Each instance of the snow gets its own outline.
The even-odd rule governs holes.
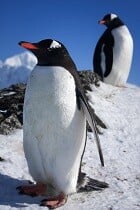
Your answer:
[[[12,57],[6,59],[4,62],[0,61],[0,89],[8,87],[13,84],[20,82],[26,83],[29,75],[31,71],[34,67],[37,61],[34,55],[28,52],[24,52],[24,53],[16,55]]]
[[[105,167],[101,167],[96,147],[92,133],[88,133],[87,144],[83,162],[83,169],[90,177],[110,183],[108,188],[100,192],[80,193],[70,195],[66,204],[59,209],[66,210],[124,210],[136,210],[140,209],[140,129],[140,110],[139,106],[140,98],[140,88],[129,84],[126,88],[121,88],[115,87],[101,83],[101,86],[97,88],[92,85],[93,92],[89,94],[96,112],[107,125],[108,129],[100,131],[104,134],[100,135],[101,143],[105,161]],[[35,209],[37,210],[45,208],[38,206],[43,197],[31,197],[23,195],[19,195],[16,189],[17,186],[28,183],[28,180],[32,180],[29,173],[24,155],[22,144],[22,140],[23,130],[16,130],[14,133],[8,136],[0,135],[0,156],[6,160],[0,163],[0,209],[4,210],[23,209]]]
[[[17,67],[24,66],[30,69],[32,69],[34,66],[36,61],[36,57],[32,54],[29,52],[26,52],[19,54],[12,57],[6,59],[4,63],[6,65],[12,67]]]

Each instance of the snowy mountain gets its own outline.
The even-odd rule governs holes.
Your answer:
[[[92,133],[88,133],[87,143],[82,168],[90,177],[110,183],[108,188],[101,192],[97,191],[88,193],[80,193],[69,196],[68,201],[64,206],[59,209],[64,210],[136,210],[140,210],[140,129],[140,88],[130,85],[125,88],[121,88],[115,87],[101,83],[100,87],[91,86],[93,91],[90,94],[92,105],[95,109],[97,114],[102,118],[109,129],[102,130],[103,134],[100,136],[105,162],[105,167],[101,167],[100,164],[96,147]],[[17,209],[26,210],[33,209],[40,210],[45,208],[39,206],[40,201],[45,197],[31,197],[23,195],[19,195],[16,189],[17,186],[28,183],[28,180],[32,180],[28,170],[22,144],[22,137],[23,133],[22,130],[17,130],[16,132],[8,136],[0,135],[0,155],[5,161],[0,162],[0,209],[5,210],[13,210]]]
[[[24,52],[24,53],[16,55],[12,57],[6,59],[4,62],[0,61],[0,89],[7,87],[8,87],[12,84],[20,83],[21,82],[26,83],[28,77],[31,71],[35,65],[37,61],[36,60],[35,56],[28,52]]]

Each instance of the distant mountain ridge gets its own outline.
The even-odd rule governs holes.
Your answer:
[[[0,89],[2,89],[8,87],[13,84],[22,83],[26,83],[26,82],[31,71],[34,67],[37,61],[36,60],[35,56],[33,55],[29,52],[23,52],[25,53],[18,54],[6,59],[3,63],[3,61],[0,61]]]

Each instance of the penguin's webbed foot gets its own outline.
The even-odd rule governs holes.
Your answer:
[[[16,188],[19,192],[19,194],[23,194],[28,195],[33,197],[36,196],[40,195],[44,195],[46,191],[46,185],[45,185],[41,183],[39,183],[32,185],[20,186]]]
[[[87,176],[85,176],[83,180],[79,185],[77,191],[80,192],[87,192],[94,191],[103,190],[105,188],[109,187],[108,183],[107,183],[93,179]]]
[[[40,206],[46,206],[50,209],[54,209],[62,206],[67,202],[67,195],[63,194],[65,193],[60,193],[59,195],[51,198],[45,199],[42,200]]]

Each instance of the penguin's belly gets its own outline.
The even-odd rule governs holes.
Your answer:
[[[132,60],[133,50],[133,41],[131,35],[126,26],[122,26],[118,28],[112,30],[112,33],[114,37],[113,57],[113,63],[112,68],[110,74],[106,77],[104,79],[105,82],[110,84],[115,85],[121,86],[125,84],[128,78]]]
[[[86,134],[86,121],[82,111],[77,109],[75,87],[75,83],[71,74],[63,68],[57,67],[36,67],[33,71],[28,82],[25,96],[24,109],[24,148],[30,172],[35,181],[51,184],[57,191],[61,191],[65,193],[72,193],[76,191],[76,187],[81,157],[84,149]]]

